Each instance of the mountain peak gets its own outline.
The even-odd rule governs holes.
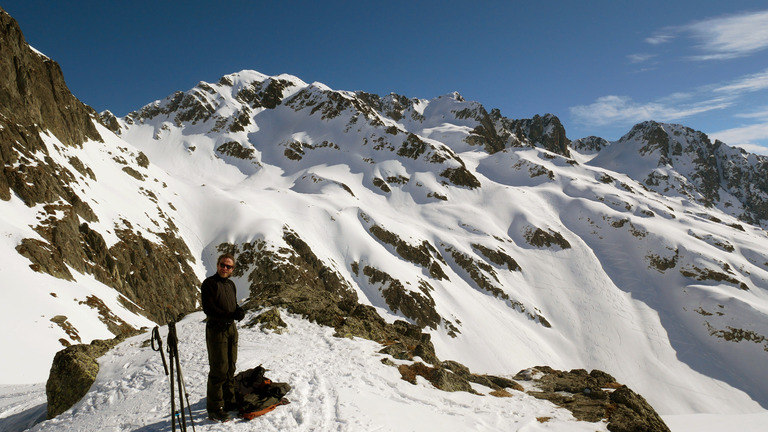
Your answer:
[[[749,223],[757,223],[768,218],[768,181],[764,180],[768,175],[768,157],[749,154],[740,149],[730,147],[718,141],[713,144],[707,135],[683,125],[646,121],[636,125],[626,134],[599,153],[589,164],[629,174],[632,178],[660,194],[678,196],[698,202],[707,207],[718,207],[723,211]],[[743,186],[747,178],[750,187]]]

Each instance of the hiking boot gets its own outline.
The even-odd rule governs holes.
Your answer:
[[[208,414],[208,418],[211,420],[222,422],[226,422],[230,420],[229,414],[220,408],[219,410],[215,411],[209,411]]]

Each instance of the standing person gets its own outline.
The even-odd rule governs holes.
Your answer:
[[[236,289],[234,282],[229,279],[236,263],[232,254],[222,254],[217,261],[217,272],[203,281],[201,288],[202,304],[203,310],[207,317],[206,330],[206,342],[210,369],[207,384],[207,411],[210,419],[224,422],[229,420],[228,411],[236,409],[234,385],[234,376],[236,367],[238,343],[238,333],[234,320],[241,321],[245,314],[243,309],[237,304]]]

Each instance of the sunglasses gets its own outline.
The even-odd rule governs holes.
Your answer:
[[[234,266],[229,265],[220,263],[219,266],[220,267],[225,269],[230,270],[234,268]]]

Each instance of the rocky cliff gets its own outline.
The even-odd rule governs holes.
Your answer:
[[[110,149],[98,130],[96,113],[70,93],[59,65],[27,44],[17,22],[0,8],[0,97],[0,163],[4,167],[0,177],[0,199],[8,201],[14,196],[30,208],[38,209],[38,223],[32,227],[38,236],[23,238],[15,249],[28,259],[32,270],[75,281],[72,271],[93,275],[96,279],[120,292],[123,306],[160,323],[196,307],[198,281],[188,263],[195,262],[186,245],[177,235],[176,228],[170,220],[159,221],[155,240],[133,228],[128,220],[117,218],[113,226],[98,216],[93,198],[89,196],[90,184],[108,180],[97,178],[93,169],[77,155],[97,147],[111,153],[126,174],[143,182],[149,162],[145,156],[118,147]],[[99,313],[108,329],[118,334],[131,329],[95,297],[87,303]],[[94,227],[105,223],[114,233],[107,233]],[[109,245],[104,236],[116,235],[119,240]],[[152,192],[147,192],[146,200],[153,200]]]
[[[23,137],[34,136],[43,131],[49,131],[63,143],[71,146],[80,145],[87,140],[102,140],[92,121],[95,111],[83,104],[69,91],[58,63],[29,47],[16,21],[0,8],[0,73],[3,78],[0,82],[0,115],[5,126],[24,142],[29,141]],[[32,151],[36,149],[33,144],[27,143],[27,149]]]

